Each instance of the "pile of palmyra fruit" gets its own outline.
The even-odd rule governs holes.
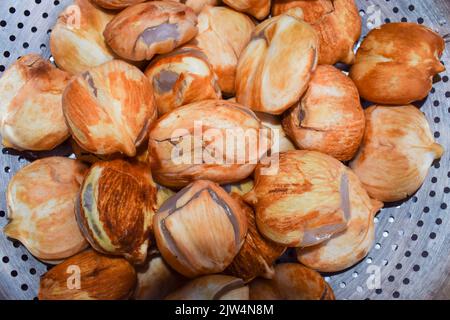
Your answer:
[[[127,0],[76,0],[59,17],[51,33],[51,50],[55,65],[36,54],[25,55],[9,67],[0,80],[0,129],[4,146],[21,151],[52,150],[69,138],[76,158],[44,157],[24,167],[10,181],[6,195],[10,222],[3,230],[8,237],[19,240],[35,257],[54,267],[41,277],[39,299],[334,299],[333,291],[318,272],[337,272],[353,266],[366,256],[374,241],[374,216],[386,202],[402,201],[419,189],[433,161],[441,157],[444,149],[434,141],[425,115],[411,103],[425,98],[431,89],[433,75],[446,70],[439,60],[446,44],[436,32],[414,23],[388,23],[370,31],[354,55],[354,48],[361,35],[361,19],[353,0],[215,0],[159,1]],[[298,262],[276,263],[288,248],[295,248]],[[236,132],[237,143],[233,146],[227,133]],[[363,111],[361,98],[374,104]],[[340,70],[335,65],[348,65],[349,74]],[[236,162],[235,152],[245,154]],[[252,140],[247,132],[257,132]]]

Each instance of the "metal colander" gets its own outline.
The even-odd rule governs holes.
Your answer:
[[[440,161],[434,163],[422,188],[406,201],[389,205],[376,218],[376,240],[374,246],[366,258],[354,267],[337,274],[325,274],[326,279],[334,289],[337,299],[427,299],[450,298],[450,213],[450,155],[447,151]],[[59,14],[67,5],[71,4],[71,0],[0,0],[0,74],[19,57],[27,53],[39,53],[50,58],[49,36]],[[364,32],[380,23],[406,21],[424,24],[432,28],[443,36],[450,34],[450,0],[356,0],[363,20]],[[17,241],[8,239],[0,232],[0,299],[34,299],[37,295],[40,276],[47,271],[47,266],[38,261]],[[449,71],[435,77],[433,89],[427,99],[417,104],[427,116],[436,140],[450,151],[450,94]],[[5,198],[5,190],[10,179],[18,169],[34,159],[50,155],[47,153],[21,153],[3,148],[0,157],[0,231],[8,222]],[[450,45],[443,56],[443,63],[450,69]],[[62,146],[55,152],[59,155],[71,155],[69,146]]]

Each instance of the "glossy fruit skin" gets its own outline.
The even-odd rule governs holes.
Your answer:
[[[197,17],[192,9],[183,4],[172,1],[152,1],[142,3],[129,7],[122,11],[109,22],[103,34],[107,43],[117,55],[127,60],[136,61],[151,60],[155,54],[161,54],[168,53],[195,37],[198,31],[197,26]]]
[[[216,6],[220,4],[220,0],[174,0],[174,1],[183,3],[187,6],[194,10],[194,12],[198,15],[205,7],[212,6]]]
[[[255,188],[243,197],[255,210],[258,229],[265,237],[281,245],[289,247],[303,247],[312,246],[327,240],[333,235],[346,229],[350,213],[350,207],[348,169],[339,161],[327,155],[314,151],[295,150],[272,155],[267,162],[258,165],[255,172]]]
[[[131,164],[121,159],[108,162],[96,162],[88,172],[81,188],[77,211],[77,219],[83,233],[91,245],[98,251],[106,254],[123,256],[134,264],[143,264],[146,258],[151,236],[153,216],[156,210],[157,202],[157,188],[153,181],[148,167],[141,164]]]
[[[319,55],[318,62],[322,65],[333,65],[339,62],[347,64],[353,64],[355,57],[353,50],[361,35],[362,27],[362,20],[359,14],[359,11],[354,0],[318,0],[314,1],[304,0],[273,0],[272,15],[276,16],[294,8],[300,8],[303,12],[305,22],[311,24],[318,34],[320,41]]]
[[[333,235],[333,237],[327,241],[311,247],[297,249],[297,257],[299,262],[312,269],[322,272],[338,272],[354,266],[366,256],[372,248],[375,240],[375,224],[374,220],[375,216],[384,205],[382,202],[370,198],[357,176],[350,170],[348,170],[350,206],[350,217],[347,224],[347,228],[340,233]]]
[[[445,43],[443,38],[432,30],[424,26],[413,23],[389,23],[370,31],[358,50],[355,62],[350,71],[350,76],[357,86],[361,96],[368,101],[384,105],[406,105],[421,100],[426,97],[432,88],[432,80],[433,76],[445,70],[445,66],[439,61],[445,48]]]
[[[123,258],[104,256],[92,250],[87,250],[68,259],[62,263],[56,266],[42,276],[38,296],[39,300],[122,300],[127,299],[132,295],[136,282],[136,274],[132,265]]]
[[[244,14],[223,6],[216,6],[214,7],[205,7],[198,16],[198,25],[199,31],[196,37],[190,43],[200,48],[207,57],[215,72],[218,78],[218,83],[221,90],[224,94],[232,96],[235,95],[236,70],[240,56],[250,40],[252,32],[255,28],[255,24],[250,17]]]
[[[146,69],[145,73],[153,87],[153,91],[159,115],[161,116],[177,108],[187,104],[199,101],[213,99],[221,99],[222,95],[218,83],[217,77],[207,57],[201,50],[194,46],[186,46],[152,60],[151,64]]]
[[[283,120],[283,127],[288,136],[292,139],[299,149],[318,151],[329,155],[341,161],[348,161],[352,159],[358,150],[364,134],[365,124],[365,118],[358,91],[352,80],[335,67],[319,65],[309,83],[309,87],[297,106],[288,111]]]
[[[319,41],[316,31],[308,24],[301,19],[301,14],[298,10],[268,19],[257,26],[253,32],[251,40],[239,58],[236,77],[236,99],[238,103],[250,107],[252,110],[277,115],[281,114],[297,102],[306,90],[309,82],[317,64]]]
[[[74,0],[73,5],[66,8],[60,15],[50,35],[50,46],[51,52],[57,66],[63,70],[73,75],[84,72],[89,69],[115,59],[115,55],[106,43],[102,33],[106,26],[114,18],[114,13],[106,11],[95,5],[89,0]]]
[[[193,278],[197,276],[222,272],[232,261],[241,248],[247,232],[247,219],[239,204],[218,185],[209,181],[201,180],[193,183],[182,190],[163,204],[158,211],[154,219],[154,232],[158,248],[166,262],[177,271],[186,277]]]
[[[137,149],[146,139],[148,135],[148,129],[157,117],[157,109],[155,104],[151,85],[147,77],[136,67],[120,60],[113,60],[77,75],[64,91],[62,103],[64,115],[73,138],[80,147],[88,152],[102,156],[106,156],[120,153],[129,157],[136,157]]]
[[[149,154],[151,170],[156,182],[170,188],[180,189],[197,180],[208,180],[221,184],[238,182],[250,176],[259,161],[271,146],[271,131],[265,128],[253,112],[244,106],[232,102],[221,100],[204,100],[180,107],[164,115],[152,126],[149,136]],[[232,148],[228,149],[223,147],[229,142],[237,145],[235,137],[243,136],[246,134],[254,138],[242,141],[243,147],[238,149]],[[214,153],[222,157],[214,157]]]
[[[254,17],[259,20],[262,20],[268,16],[270,12],[271,0],[224,0],[224,3],[232,8],[237,11],[243,12],[253,16]]]
[[[422,112],[413,105],[399,106],[388,106],[374,105],[365,110],[366,118],[366,128],[364,138],[360,150],[350,165],[371,197],[384,202],[392,202],[402,200],[417,191],[424,181],[430,167],[435,159],[439,159],[444,153],[443,147],[435,142],[428,121]]]
[[[19,170],[8,184],[6,195],[6,201],[8,205],[8,217],[10,221],[3,229],[6,236],[21,241],[28,250],[36,257],[48,263],[53,264],[70,257],[84,250],[88,245],[79,228],[74,214],[79,190],[88,167],[80,161],[61,157],[49,157],[35,161]]]
[[[65,141],[70,134],[62,112],[61,99],[64,90],[71,79],[71,75],[57,68],[38,54],[28,54],[23,56],[15,62],[5,71],[0,80],[0,132],[4,146],[18,150],[45,151],[53,149]]]

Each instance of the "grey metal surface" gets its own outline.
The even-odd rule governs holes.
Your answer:
[[[435,79],[434,89],[427,99],[420,103],[421,109],[426,114],[437,141],[448,149],[441,160],[433,165],[423,187],[409,200],[383,209],[376,219],[376,244],[365,260],[347,271],[332,275],[325,275],[335,291],[337,299],[450,299],[450,203],[450,95],[449,70]],[[0,0],[0,73],[21,55],[34,52],[50,57],[48,41],[50,32],[58,14],[72,0]],[[433,28],[442,35],[450,34],[450,0],[357,0],[363,20],[365,34],[372,22],[406,21],[422,23]],[[37,294],[39,276],[47,270],[46,266],[39,262],[18,242],[6,238],[0,231],[0,299],[33,299]],[[4,195],[8,181],[18,169],[37,156],[32,154],[21,154],[3,149],[0,155],[0,230],[7,224],[7,215]],[[450,45],[441,60],[450,68]],[[376,278],[378,271],[381,286],[378,290],[370,286]],[[62,148],[61,154],[67,153],[67,149]]]

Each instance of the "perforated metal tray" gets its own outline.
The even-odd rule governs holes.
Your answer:
[[[422,188],[408,200],[383,209],[376,219],[376,244],[367,257],[357,265],[341,274],[325,275],[339,299],[450,299],[450,219],[449,215],[450,195],[450,97],[449,70],[437,77],[432,91],[428,98],[418,104],[429,120],[436,140],[448,150],[440,161],[435,162]],[[21,55],[34,52],[50,57],[48,41],[51,30],[60,11],[69,4],[72,0],[0,0],[0,74]],[[2,148],[0,159],[0,299],[32,299],[36,297],[39,283],[39,278],[48,268],[39,262],[18,242],[6,238],[1,231],[8,222],[4,195],[8,181],[18,169],[34,159],[49,154],[19,153]],[[444,36],[450,34],[450,0],[357,0],[363,20],[364,34],[377,23],[406,21],[422,23],[432,28]],[[442,59],[450,70],[450,45]],[[59,155],[70,155],[70,149],[63,145],[58,151]],[[376,289],[377,279],[381,285]]]

